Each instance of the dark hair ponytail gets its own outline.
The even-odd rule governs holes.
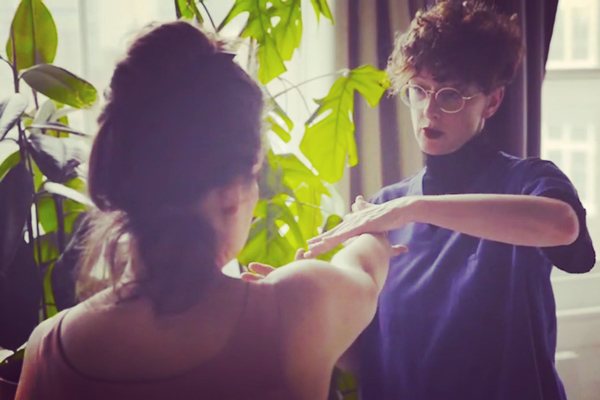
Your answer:
[[[223,44],[186,22],[179,21],[157,26],[137,39],[117,66],[111,81],[108,103],[99,119],[100,128],[91,153],[88,182],[90,194],[98,209],[90,214],[97,222],[89,235],[87,256],[83,259],[81,279],[86,279],[99,253],[104,254],[114,281],[122,270],[120,266],[136,253],[143,266],[144,274],[135,285],[134,293],[151,299],[157,312],[181,311],[192,306],[217,272],[216,257],[217,246],[214,229],[200,214],[199,207],[202,198],[211,190],[228,184],[237,178],[251,177],[252,169],[260,157],[262,124],[262,92],[254,81],[222,49]]]

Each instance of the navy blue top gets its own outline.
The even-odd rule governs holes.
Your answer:
[[[460,193],[522,194],[558,198],[572,205],[579,217],[580,235],[574,244],[543,249],[505,244],[475,237],[423,223],[414,223],[388,233],[391,244],[407,244],[409,252],[391,260],[388,278],[381,294],[377,316],[359,339],[362,400],[411,399],[510,400],[565,399],[565,392],[554,367],[556,343],[556,325],[555,304],[550,279],[552,264],[569,272],[587,272],[595,264],[595,254],[585,223],[585,212],[569,179],[551,162],[538,159],[520,159],[489,149],[479,137],[451,155],[427,158],[427,167],[411,178],[382,189],[374,199],[377,204],[408,195]]]

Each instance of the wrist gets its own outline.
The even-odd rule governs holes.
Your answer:
[[[393,219],[397,222],[398,226],[402,226],[408,223],[423,222],[426,214],[427,202],[425,196],[407,196],[393,200],[394,204],[392,204],[393,210]]]

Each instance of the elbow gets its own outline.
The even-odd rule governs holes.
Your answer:
[[[557,238],[557,245],[569,245],[575,242],[579,236],[580,230],[579,221],[577,215],[572,207],[566,203],[562,203],[556,215],[558,216],[556,220]]]

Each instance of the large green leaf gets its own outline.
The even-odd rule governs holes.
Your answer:
[[[252,225],[247,243],[244,248],[238,256],[238,259],[244,266],[253,261],[266,263],[277,267],[288,263],[293,260],[296,249],[280,232],[279,222],[287,223],[286,222],[294,219],[292,213],[280,204],[285,200],[281,198],[269,201],[261,199],[258,203],[254,213],[255,219]]]
[[[16,50],[17,68],[20,71],[31,67],[37,64],[52,63],[55,57],[58,43],[58,37],[56,27],[54,21],[50,12],[41,0],[22,0],[17,9],[12,22],[11,30],[14,34],[14,42]],[[9,33],[9,39],[6,46],[6,52],[10,61],[14,64],[13,51],[13,40]]]
[[[33,183],[32,178],[23,163],[20,163],[12,168],[0,182],[0,271],[9,266],[13,259],[20,242],[23,240],[23,234],[27,219],[30,212],[33,199]]]
[[[42,134],[32,133],[28,139],[30,152],[37,165],[43,174],[52,182],[63,183],[77,176],[77,172],[76,167],[87,161],[88,155],[88,151],[87,147],[83,141],[75,138],[58,138]]]
[[[287,70],[283,62],[291,59],[294,51],[299,45],[302,32],[301,6],[301,0],[238,0],[220,26],[224,26],[237,16],[243,13],[248,13],[248,20],[241,37],[253,37],[258,43],[257,55],[259,62],[258,78],[264,85]]]
[[[333,16],[329,7],[327,0],[311,0],[311,2],[315,10],[316,16],[317,16],[317,20],[319,20],[321,14],[325,17],[329,19],[333,22]]]
[[[283,184],[295,192],[303,184],[313,189],[319,194],[329,195],[330,193],[321,178],[314,173],[306,166],[292,153],[287,154],[273,155],[273,162],[279,166],[283,172],[282,180]]]
[[[287,143],[291,140],[291,133],[290,133],[293,128],[293,123],[289,117],[282,108],[278,105],[276,101],[272,102],[273,109],[269,114],[266,119],[269,125],[271,131],[278,135],[283,141]]]
[[[316,113],[317,119],[322,118],[315,123],[308,124],[300,148],[324,180],[330,183],[338,182],[342,178],[347,159],[350,166],[355,166],[358,162],[354,133],[355,127],[352,117],[354,109],[354,94],[357,90],[367,101],[372,106],[376,106],[389,85],[385,73],[369,65],[364,65],[353,70],[346,76],[339,78],[334,84],[326,97],[318,101],[320,105]]]
[[[284,61],[290,61],[294,52],[300,45],[303,27],[302,23],[301,4],[301,0],[278,0],[273,2],[273,6],[268,9],[271,18],[279,19],[272,30],[272,36],[274,37],[279,53]]]
[[[89,107],[96,101],[97,95],[97,91],[91,84],[62,68],[48,64],[39,64],[23,72],[21,76],[31,88],[58,102],[69,105],[76,108]]]
[[[16,93],[0,101],[0,140],[4,138],[9,131],[14,127],[25,110],[27,106],[28,102],[26,97],[20,93]]]
[[[184,18],[190,20],[196,17],[198,21],[203,22],[203,18],[196,4],[196,0],[175,0],[176,14],[177,18]]]

